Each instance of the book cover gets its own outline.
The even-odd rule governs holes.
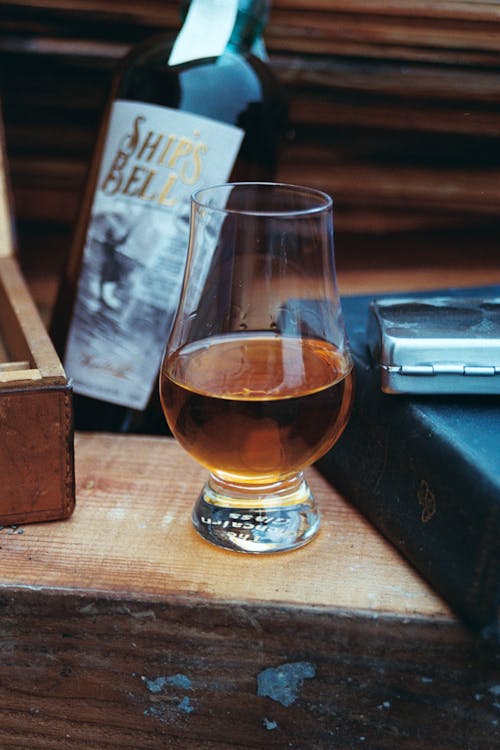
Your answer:
[[[349,424],[337,444],[317,465],[330,482],[386,536],[462,618],[486,637],[498,638],[500,603],[500,402],[499,396],[445,395],[386,395],[380,389],[380,374],[369,352],[366,335],[368,308],[373,296],[343,297],[342,306],[355,364],[356,390],[353,412]],[[439,296],[499,296],[500,286],[439,291]],[[428,293],[414,296],[433,296]]]

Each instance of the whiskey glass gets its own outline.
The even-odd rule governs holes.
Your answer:
[[[327,194],[311,188],[273,183],[232,183],[201,189],[192,195],[188,255],[180,301],[160,370],[160,396],[167,423],[180,445],[208,471],[208,478],[192,511],[193,526],[203,538],[223,548],[250,553],[268,553],[293,549],[311,541],[321,525],[319,510],[303,472],[333,446],[349,420],[353,391],[352,364],[341,311],[334,263],[332,201]]]

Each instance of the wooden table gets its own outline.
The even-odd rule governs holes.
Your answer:
[[[0,750],[230,750],[264,748],[307,750],[495,750],[499,745],[500,676],[495,653],[462,626],[444,604],[382,538],[312,469],[308,474],[324,515],[320,536],[304,549],[275,557],[255,558],[216,550],[198,538],[190,526],[189,511],[203,480],[203,472],[170,440],[80,434],[76,440],[77,507],[69,521],[0,530]],[[408,290],[500,282],[496,232],[498,225],[498,14],[493,2],[393,3],[283,0],[275,3],[267,40],[276,70],[291,94],[291,122],[298,135],[287,147],[278,178],[327,189],[335,198],[337,264],[341,294]],[[1,57],[12,74],[5,77],[4,94],[23,269],[44,319],[48,320],[101,109],[110,63],[143,31],[178,25],[178,2],[131,4],[65,0],[11,0],[5,7]]]
[[[186,748],[190,750],[252,748],[342,749],[358,748],[490,750],[498,745],[500,678],[492,651],[459,623],[443,602],[349,504],[313,468],[307,473],[323,514],[322,532],[306,547],[286,554],[255,557],[218,550],[199,538],[190,526],[190,510],[205,474],[170,438],[130,437],[101,434],[76,435],[77,506],[74,515],[67,521],[0,530],[0,748],[47,749],[73,748],[84,750]]]

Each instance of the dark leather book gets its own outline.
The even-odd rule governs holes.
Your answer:
[[[463,619],[487,637],[498,638],[500,601],[500,397],[463,395],[386,395],[380,389],[380,374],[369,352],[366,333],[369,303],[373,297],[344,297],[342,306],[355,363],[356,393],[352,416],[346,430],[332,450],[318,464],[318,468],[399,550]],[[462,290],[446,290],[446,294],[461,296],[499,296],[500,286]]]

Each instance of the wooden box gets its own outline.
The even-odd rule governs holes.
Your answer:
[[[27,287],[14,254],[8,184],[3,133],[0,127],[0,526],[66,518],[72,513],[75,504],[72,406],[72,390]]]

